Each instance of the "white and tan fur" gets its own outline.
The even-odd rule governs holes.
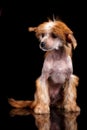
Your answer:
[[[75,75],[73,74],[72,55],[72,49],[75,49],[77,45],[77,43],[72,31],[71,30],[65,23],[59,20],[55,20],[53,21],[49,20],[48,22],[45,22],[36,27],[31,27],[30,26],[29,31],[34,31],[36,35],[40,42],[40,48],[44,51],[46,51],[45,58],[42,70],[41,75],[36,81],[36,90],[34,98],[34,101],[17,101],[13,99],[9,99],[9,102],[13,107],[20,108],[28,107],[34,110],[34,112],[39,114],[48,113],[50,112],[50,107],[56,107],[65,111],[70,111],[74,112],[76,111],[80,111],[80,109],[77,104],[76,102],[77,94],[76,90],[76,86],[78,86],[79,78]]]

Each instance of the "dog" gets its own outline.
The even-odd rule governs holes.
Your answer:
[[[29,26],[28,31],[33,32],[31,31],[35,32],[36,37],[39,39],[40,43],[39,48],[46,52],[42,69],[41,75],[36,81],[36,91],[34,97],[34,101],[29,101],[21,100],[21,101],[13,99],[13,98],[8,99],[9,104],[13,107],[18,108],[24,108],[28,107],[38,114],[50,113],[50,109],[53,108],[61,109],[67,112],[75,112],[80,111],[80,107],[78,106],[76,101],[77,97],[77,87],[79,83],[79,77],[73,74],[72,51],[76,48],[77,44],[77,42],[74,36],[72,31],[63,21],[59,20],[49,20],[46,22],[44,22],[36,27],[30,27]]]

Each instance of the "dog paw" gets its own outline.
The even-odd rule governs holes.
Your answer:
[[[68,106],[70,105],[64,107],[64,111],[69,112],[80,112],[80,107],[78,106]]]
[[[44,106],[46,107],[44,107],[40,105],[39,105],[35,107],[34,112],[37,114],[46,114],[50,113],[50,111],[49,107]]]

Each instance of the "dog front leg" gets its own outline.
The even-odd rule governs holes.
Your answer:
[[[80,111],[80,109],[76,102],[77,94],[76,87],[78,86],[78,82],[79,78],[77,76],[73,75],[71,75],[70,80],[66,82],[66,84],[64,88],[64,96],[63,107],[65,110],[66,111],[70,111],[75,112]]]
[[[48,113],[50,112],[49,104],[50,102],[48,90],[48,86],[47,79],[48,76],[45,74],[46,75],[42,74],[36,81],[36,89],[35,98],[36,102],[37,102],[35,107],[34,112],[39,114]]]

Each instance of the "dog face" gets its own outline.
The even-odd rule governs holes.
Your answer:
[[[49,22],[45,22],[41,24],[37,27],[31,27],[30,26],[29,31],[34,31],[36,33],[36,37],[39,39],[40,43],[40,47],[43,51],[47,51],[55,49],[57,50],[61,47],[65,45],[65,46],[69,46],[70,43],[74,48],[78,45],[77,44],[76,41],[73,35],[73,32],[66,26],[68,25],[64,25],[66,24],[60,21],[47,21]]]
[[[58,51],[59,47],[63,46],[63,44],[60,38],[58,38],[58,36],[51,32],[47,31],[48,32],[45,32],[39,35],[40,44],[40,48],[44,51],[49,51],[50,50],[57,49]]]

